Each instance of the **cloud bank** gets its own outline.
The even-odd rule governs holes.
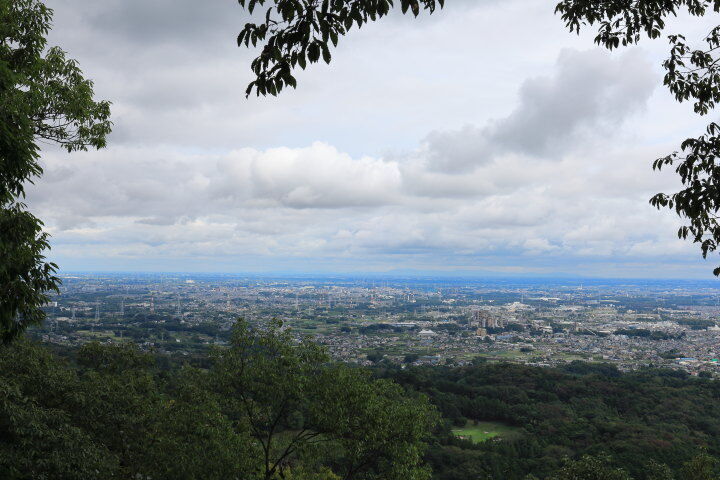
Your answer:
[[[501,56],[495,47],[481,52],[462,40],[478,35],[470,26],[485,25],[488,37],[507,35],[498,25],[522,11],[542,11],[530,1],[461,5],[419,23],[397,18],[344,40],[332,68],[320,67],[302,75],[299,90],[277,99],[243,99],[250,54],[231,45],[243,13],[223,3],[114,1],[58,3],[55,40],[79,57],[101,96],[113,99],[116,131],[107,150],[69,155],[51,149],[44,152],[45,176],[31,191],[30,202],[53,234],[54,256],[66,269],[181,270],[316,270],[355,271],[406,269],[642,276],[682,276],[709,271],[709,265],[697,265],[694,248],[674,239],[675,217],[654,211],[646,202],[653,193],[674,188],[672,176],[651,173],[650,160],[674,148],[673,139],[662,142],[645,133],[655,121],[660,129],[672,128],[658,113],[675,112],[655,90],[661,78],[652,51],[633,50],[618,54],[577,48],[558,26],[521,59],[485,75],[479,65],[461,79],[446,70],[460,58]],[[421,42],[401,60],[390,48],[408,41]],[[455,29],[460,37],[448,42],[469,47],[442,50],[446,30]],[[541,30],[555,21],[550,12],[535,26]],[[425,64],[411,65],[425,48]],[[515,47],[508,40],[505,55]]]

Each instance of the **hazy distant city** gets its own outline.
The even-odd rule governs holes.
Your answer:
[[[422,278],[276,277],[254,277],[187,274],[65,274],[61,292],[47,308],[49,318],[45,325],[33,333],[44,341],[62,346],[75,346],[89,341],[116,342],[131,340],[160,353],[191,357],[228,340],[233,323],[240,317],[260,326],[277,317],[299,337],[307,334],[326,346],[335,358],[364,365],[385,361],[404,364],[463,364],[481,361],[507,361],[547,367],[577,360],[611,363],[625,371],[653,365],[681,369],[700,375],[720,375],[720,328],[717,324],[720,293],[714,282],[688,281],[573,280],[554,279],[528,280],[515,279],[487,280]]]

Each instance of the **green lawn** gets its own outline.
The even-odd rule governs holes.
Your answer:
[[[517,435],[518,433],[516,428],[507,426],[500,423],[492,422],[468,422],[465,427],[452,430],[453,434],[459,437],[464,437],[469,439],[476,443],[482,442],[495,437],[501,437],[505,438]]]

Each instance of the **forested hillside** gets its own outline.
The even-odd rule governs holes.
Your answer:
[[[57,353],[25,339],[0,348],[0,479],[366,479],[509,480],[618,479],[653,480],[718,478],[715,458],[720,452],[720,382],[657,369],[623,375],[611,366],[574,363],[559,371],[508,364],[480,364],[462,367],[402,367],[385,363],[372,370],[332,362],[323,349],[309,340],[297,342],[279,322],[257,331],[240,321],[235,328],[231,345],[190,361],[142,351],[134,344],[87,344],[81,348]],[[478,438],[459,438],[457,428],[477,425]],[[481,432],[490,425],[500,433]]]
[[[671,370],[650,369],[632,373],[622,373],[609,365],[575,362],[560,370],[537,368],[513,364],[481,364],[464,367],[421,367],[404,370],[388,368],[378,373],[400,383],[411,391],[425,393],[442,413],[445,423],[427,454],[427,460],[435,472],[435,478],[445,480],[473,478],[522,478],[529,473],[544,479],[558,470],[566,457],[577,458],[583,455],[610,455],[607,463],[625,470],[637,479],[658,478],[649,465],[665,464],[681,478],[683,465],[703,452],[715,455],[720,454],[720,383]],[[469,420],[496,421],[518,429],[512,440],[488,441],[476,444],[456,439],[451,433],[451,427],[463,425]]]
[[[206,369],[165,361],[130,344],[102,346],[90,343],[72,354],[71,362],[63,360],[43,347],[22,341],[0,349],[0,478],[5,479],[279,479],[424,479],[430,476],[422,461],[427,433],[436,420],[432,409],[424,398],[407,394],[389,380],[372,380],[368,371],[331,363],[325,353],[310,341],[297,344],[277,324],[262,332],[248,330],[242,321],[235,330],[231,347],[211,353]]]

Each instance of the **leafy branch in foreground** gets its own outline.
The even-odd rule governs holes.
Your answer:
[[[331,60],[331,48],[337,46],[339,39],[355,26],[359,28],[366,23],[377,20],[389,14],[395,5],[392,0],[239,0],[240,5],[252,14],[258,6],[270,4],[261,23],[247,23],[237,38],[238,46],[263,45],[260,54],[252,61],[251,68],[256,77],[248,86],[246,92],[248,96],[254,91],[258,95],[276,95],[286,86],[296,87],[297,82],[292,73],[297,66],[305,70],[308,63],[317,63],[321,58],[328,64]],[[402,14],[411,12],[416,18],[423,9],[431,13],[444,6],[444,0],[399,0]]]
[[[76,62],[67,58],[62,50],[56,47],[48,48],[46,36],[51,26],[52,11],[39,0],[11,0],[0,2],[0,341],[6,343],[20,335],[29,325],[41,322],[46,317],[42,307],[49,301],[48,293],[58,290],[60,279],[55,276],[57,265],[46,262],[44,252],[49,248],[48,235],[42,231],[43,223],[28,211],[24,202],[25,186],[44,173],[39,162],[39,141],[59,145],[69,152],[104,147],[111,128],[109,102],[93,100],[93,83],[84,78]]]

